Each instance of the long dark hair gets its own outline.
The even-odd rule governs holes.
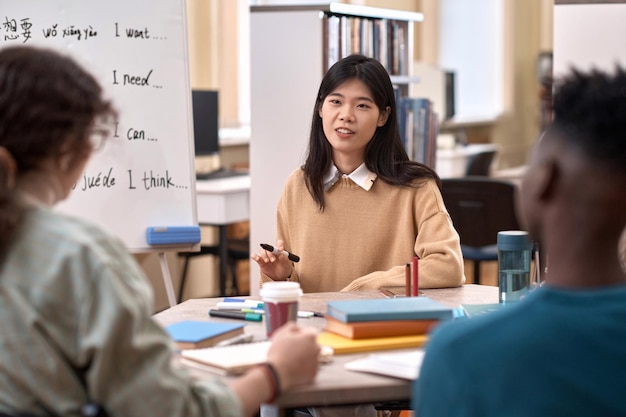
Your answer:
[[[399,135],[397,112],[393,85],[387,72],[381,63],[375,59],[356,54],[342,59],[333,65],[327,72],[321,82],[314,106],[309,142],[307,159],[303,167],[307,187],[314,200],[319,204],[320,210],[324,210],[324,193],[323,178],[332,165],[332,149],[324,133],[319,111],[326,97],[344,83],[353,79],[358,79],[368,86],[381,113],[388,107],[391,109],[386,124],[377,128],[373,138],[368,144],[365,151],[365,163],[368,169],[376,174],[381,180],[393,185],[418,186],[416,179],[434,179],[440,186],[440,180],[435,171],[423,164],[410,160]]]
[[[50,50],[24,46],[0,48],[0,255],[5,253],[14,233],[21,223],[24,211],[15,195],[15,182],[21,175],[40,169],[43,161],[64,159],[71,165],[88,155],[92,150],[92,134],[102,135],[106,133],[97,122],[103,119],[109,120],[116,116],[110,102],[102,98],[102,89],[95,79],[71,58]]]

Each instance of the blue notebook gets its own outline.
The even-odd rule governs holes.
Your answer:
[[[188,320],[169,325],[165,327],[166,332],[170,335],[177,345],[178,349],[192,349],[213,346],[219,342],[236,336],[244,333],[245,324],[239,323],[212,322],[210,321],[196,321]]]
[[[430,298],[424,296],[414,297],[372,299],[345,300],[333,301],[327,303],[327,310],[326,314],[342,322],[354,322],[373,321],[423,319],[450,320],[454,315],[454,309],[446,306]]]

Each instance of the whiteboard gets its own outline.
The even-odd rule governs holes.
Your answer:
[[[195,177],[191,111],[191,91],[189,79],[185,0],[1,0],[0,47],[23,45],[54,48],[72,56],[98,78],[108,98],[112,100],[119,113],[113,133],[103,148],[95,153],[68,199],[58,205],[58,210],[89,219],[122,240],[131,252],[151,252],[145,237],[146,228],[154,226],[197,226],[195,191]],[[192,245],[177,246],[175,250],[189,250]],[[159,246],[158,251],[170,249]]]
[[[615,65],[619,63],[622,67],[626,67],[626,49],[623,41],[626,37],[626,3],[592,3],[588,4],[556,4],[554,10],[554,77],[559,77],[569,72],[572,65],[581,70],[588,70],[596,68],[611,72],[615,69]]]

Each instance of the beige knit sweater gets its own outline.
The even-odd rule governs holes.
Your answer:
[[[277,221],[277,238],[284,240],[286,249],[300,256],[300,261],[294,265],[290,280],[299,281],[304,292],[350,291],[368,289],[377,289],[384,286],[405,286],[405,266],[416,254],[419,258],[419,288],[459,287],[465,281],[459,237],[446,210],[439,190],[434,181],[430,180],[418,188],[389,185],[378,178],[368,192],[344,176],[325,193],[326,205],[324,212],[320,212],[305,185],[303,170],[297,169],[289,176],[278,206]],[[261,284],[272,279],[261,274]]]

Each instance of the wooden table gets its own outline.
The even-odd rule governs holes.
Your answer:
[[[316,381],[309,385],[296,387],[282,394],[273,405],[262,405],[264,416],[284,416],[291,415],[293,409],[312,406],[318,406],[358,404],[411,399],[412,382],[406,380],[370,374],[347,371],[343,364],[368,354],[360,354],[336,355],[331,363],[321,365]],[[429,297],[451,307],[457,307],[462,304],[498,303],[498,287],[478,285],[465,285],[457,288],[422,290]],[[208,317],[208,310],[223,298],[191,299],[155,315],[154,318],[161,326],[184,320],[195,320]],[[300,310],[325,312],[327,301],[343,299],[353,299],[382,298],[379,291],[363,291],[361,292],[309,293],[302,296],[300,300]],[[249,322],[244,331],[254,334],[255,340],[262,340],[266,338],[264,324]],[[325,318],[298,319],[299,324],[303,326],[313,326],[319,329],[324,329]],[[193,368],[191,373],[200,377],[219,377],[206,371]],[[210,318],[216,321],[228,321],[228,319]]]

